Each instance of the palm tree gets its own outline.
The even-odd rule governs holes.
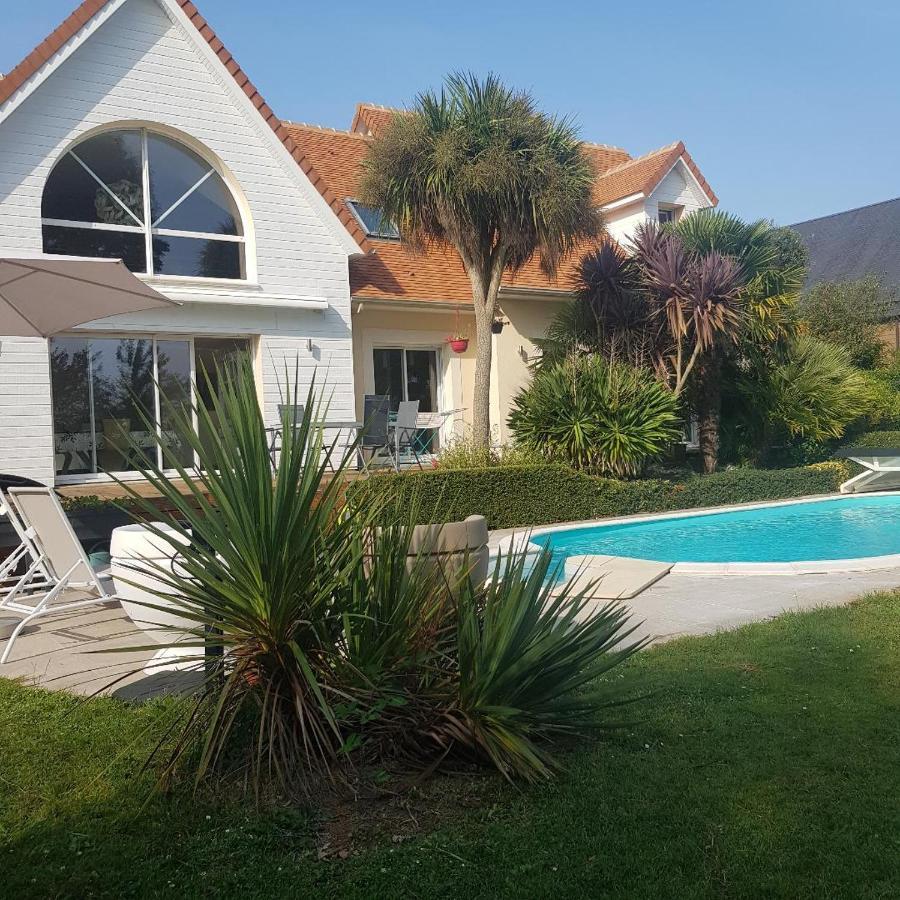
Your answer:
[[[473,436],[477,446],[490,445],[490,404],[491,332],[502,275],[520,268],[537,253],[546,274],[554,275],[561,260],[582,240],[599,235],[603,225],[590,197],[595,173],[570,122],[540,113],[530,95],[507,88],[493,74],[480,81],[474,74],[452,74],[439,94],[429,91],[418,95],[411,111],[396,115],[388,126],[376,136],[366,158],[359,192],[361,203],[381,209],[383,216],[396,224],[404,241],[419,248],[435,243],[450,243],[458,252],[471,284],[476,325],[476,366],[473,403]]]
[[[699,359],[694,381],[694,406],[699,422],[700,449],[705,472],[714,471],[718,463],[719,431],[722,403],[722,368],[725,357],[732,352],[774,347],[792,334],[790,311],[795,304],[806,275],[802,256],[792,252],[786,253],[781,231],[764,219],[748,223],[727,212],[706,209],[687,216],[671,227],[670,232],[686,250],[700,257],[715,253],[734,261],[741,281],[738,296],[744,314],[741,322],[719,332],[718,337],[707,344]]]

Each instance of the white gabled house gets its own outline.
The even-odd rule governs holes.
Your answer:
[[[40,251],[72,255],[117,257],[158,291],[184,304],[177,309],[110,318],[45,341],[0,337],[0,470],[57,484],[103,481],[103,471],[128,472],[130,463],[116,435],[139,428],[132,399],[136,394],[166,428],[154,385],[158,381],[171,398],[186,394],[196,374],[234,351],[252,355],[267,422],[276,425],[284,375],[299,365],[307,384],[316,371],[330,398],[329,415],[335,420],[359,419],[367,392],[419,399],[429,412],[469,407],[474,369],[473,353],[453,354],[445,338],[458,325],[474,336],[469,285],[456,254],[438,249],[412,255],[378,216],[354,203],[360,162],[373,135],[394,112],[361,103],[348,132],[296,125],[279,120],[189,0],[87,0],[0,83],[0,251]],[[588,144],[586,150],[597,170],[595,197],[614,239],[625,240],[642,220],[675,218],[718,201],[681,142],[635,159],[619,148]],[[502,330],[495,338],[492,417],[503,440],[509,402],[527,377],[527,361],[559,306],[569,297],[574,258],[552,283],[532,264],[503,282],[500,297]]]
[[[153,393],[153,375],[178,390],[200,366],[241,347],[253,354],[268,420],[276,421],[280,378],[299,363],[308,379],[316,368],[326,373],[335,417],[352,418],[353,381],[348,259],[365,240],[352,217],[313,186],[309,169],[261,98],[191,5],[180,0],[112,0],[86,3],[0,84],[0,245],[2,249],[119,256],[159,291],[184,303],[179,309],[111,318],[49,341],[0,337],[0,470],[56,483],[97,478],[100,469],[127,469],[128,462],[104,444],[128,416],[128,392]]]

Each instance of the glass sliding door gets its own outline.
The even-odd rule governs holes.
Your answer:
[[[157,340],[156,351],[159,392],[159,408],[158,415],[159,427],[165,441],[166,451],[163,455],[163,468],[174,468],[176,463],[186,467],[191,466],[194,461],[193,448],[185,441],[177,436],[176,422],[192,416],[192,361],[191,342],[180,340]]]
[[[51,372],[51,383],[55,440],[55,463],[57,475],[79,475],[91,473],[96,471],[93,435],[93,418],[91,398],[90,355],[90,341],[85,338],[59,338],[50,342]]]
[[[397,348],[378,348],[373,351],[375,394],[391,396],[391,410],[396,411],[400,402],[408,400],[418,400],[420,412],[438,412],[437,350],[428,350]]]
[[[141,451],[155,454],[155,461],[165,469],[194,465],[194,451],[188,442],[177,438],[176,422],[193,419],[194,382],[198,401],[208,406],[217,391],[217,366],[242,354],[250,355],[250,345],[247,339],[116,337],[55,337],[50,343],[56,475],[62,477],[134,472],[139,467]],[[154,430],[164,435],[165,452],[158,447]]]
[[[141,338],[103,338],[91,339],[89,364],[93,410],[93,439],[97,471],[118,472],[134,471],[137,454],[135,444],[146,451],[154,446],[152,427],[146,423],[155,421],[154,354],[153,340]]]
[[[198,423],[198,431],[201,442],[207,447],[215,439],[215,435],[210,432],[210,425],[215,430],[216,421],[213,400],[219,393],[219,376],[222,370],[238,364],[244,359],[250,359],[250,342],[244,339],[202,338],[198,337],[194,339],[196,383],[199,404],[203,404],[209,412],[210,424],[202,417]]]
[[[419,413],[439,412],[438,395],[438,351],[429,349],[375,348],[373,352],[375,394],[391,396],[390,409],[396,411],[401,401],[419,401]],[[434,451],[435,431],[430,429],[418,432],[419,450],[427,453]]]

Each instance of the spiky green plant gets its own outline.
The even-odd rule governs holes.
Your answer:
[[[578,469],[619,476],[636,474],[648,460],[660,455],[679,434],[678,401],[649,372],[621,364],[608,362],[600,356],[571,356],[564,361],[536,372],[531,382],[514,400],[508,423],[519,444],[543,454],[548,459],[566,463]]]
[[[841,437],[849,423],[877,410],[879,398],[877,389],[866,373],[855,368],[847,351],[842,348],[801,334],[790,343],[783,358],[738,379],[737,386],[744,411],[742,424],[748,439],[760,452],[774,440],[786,437],[821,442]]]
[[[486,586],[471,583],[467,566],[450,563],[432,549],[439,536],[415,541],[416,503],[411,504],[400,521],[388,519],[381,507],[345,505],[341,475],[354,454],[352,447],[343,452],[332,476],[320,425],[327,411],[310,388],[302,420],[294,423],[291,402],[297,388],[287,392],[280,453],[274,467],[249,363],[219,371],[220,388],[209,409],[201,405],[193,411],[212,440],[199,440],[189,411],[171,409],[172,434],[154,432],[165,451],[172,440],[187,442],[197,456],[198,468],[177,470],[189,492],[145,454],[141,471],[173,511],[165,514],[125,483],[133,502],[153,518],[172,527],[185,545],[157,525],[150,527],[181,554],[174,568],[155,567],[163,585],[156,608],[174,603],[180,615],[194,624],[191,645],[210,676],[178,733],[166,771],[171,771],[198,747],[197,779],[229,766],[243,769],[257,788],[271,782],[288,789],[307,788],[327,774],[338,779],[357,759],[384,765],[392,757],[425,768],[463,751],[493,763],[508,776],[542,778],[557,768],[548,739],[597,728],[605,719],[606,689],[581,693],[585,683],[625,658],[640,645],[624,646],[626,612],[615,605],[591,612],[584,595],[568,589],[552,600],[546,559],[528,575],[524,555],[514,555]]]
[[[172,570],[158,569],[158,577],[174,596],[181,616],[194,622],[196,652],[216,655],[204,660],[212,678],[186,726],[172,765],[183,749],[202,742],[198,778],[213,770],[234,737],[235,723],[251,716],[258,730],[247,750],[255,782],[272,777],[284,784],[295,784],[302,773],[329,768],[337,758],[344,739],[332,707],[341,690],[334,680],[334,657],[343,622],[334,602],[335,586],[351,578],[360,561],[359,522],[341,514],[342,481],[330,476],[322,430],[315,423],[326,411],[310,388],[302,421],[293,422],[292,401],[296,391],[286,393],[280,454],[273,474],[269,443],[249,363],[219,371],[220,389],[210,403],[193,408],[201,427],[195,431],[190,410],[170,408],[173,435],[157,434],[165,451],[172,440],[191,446],[199,465],[189,470],[177,463],[178,454],[166,453],[189,492],[157,466],[155,454],[143,454],[139,468],[171,512],[162,512],[125,482],[123,486],[133,503],[153,521],[162,521],[188,543],[179,550],[179,565]],[[214,436],[214,440],[200,440],[199,433]],[[338,476],[347,459],[337,463]],[[160,540],[171,540],[157,528]]]
[[[518,553],[498,561],[483,595],[461,591],[458,617],[459,701],[444,727],[446,732],[487,758],[506,776],[519,775],[531,780],[548,777],[560,768],[560,761],[552,751],[552,740],[607,729],[616,723],[609,710],[624,704],[617,686],[603,681],[601,677],[639,650],[647,640],[623,643],[637,626],[628,628],[628,611],[619,603],[599,604],[589,599],[590,584],[578,589],[573,581],[560,583],[551,553],[545,549],[534,560]]]

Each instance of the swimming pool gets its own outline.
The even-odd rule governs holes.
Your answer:
[[[682,570],[710,571],[734,564],[769,564],[786,569],[797,563],[820,563],[816,570],[854,568],[846,562],[900,565],[900,494],[873,494],[806,501],[792,501],[715,511],[672,514],[584,526],[567,526],[537,531],[528,538],[532,544],[549,547],[557,560],[584,554],[610,555],[675,563]]]

